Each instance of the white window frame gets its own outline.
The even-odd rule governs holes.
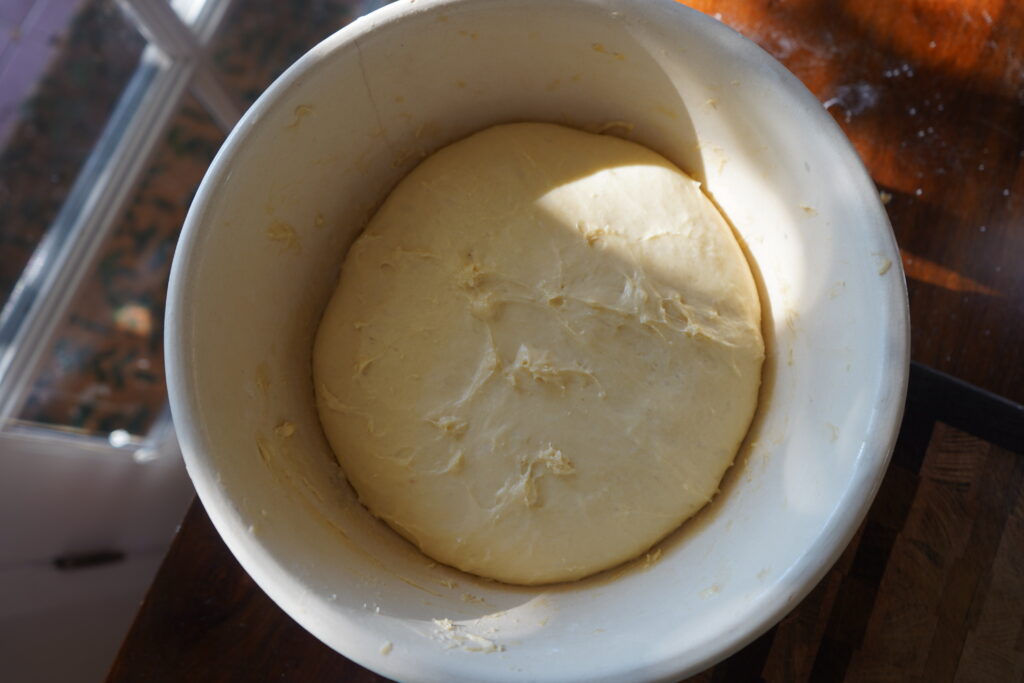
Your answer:
[[[61,324],[83,281],[93,272],[98,254],[121,218],[187,90],[192,92],[226,133],[240,119],[241,109],[219,82],[205,53],[231,4],[231,0],[133,0],[117,0],[148,41],[136,69],[100,137],[78,175],[59,212],[24,269],[0,315],[0,456],[24,453],[66,455],[77,453],[132,459],[138,464],[180,455],[168,409],[164,410],[147,435],[131,435],[119,430],[107,436],[88,436],[69,431],[17,421]]]

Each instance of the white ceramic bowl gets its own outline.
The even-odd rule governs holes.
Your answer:
[[[284,610],[326,644],[368,668],[398,679],[577,681],[671,679],[699,671],[741,647],[782,617],[813,587],[849,541],[877,490],[897,434],[907,377],[907,303],[899,256],[876,190],[846,138],[811,94],[766,53],[723,25],[667,0],[401,0],[330,36],[278,79],[242,119],[214,161],[194,202],[174,262],[165,328],[171,403],[189,472],[214,525],[247,571]],[[761,282],[769,351],[762,402],[748,441],[714,504],[661,545],[661,558],[570,585],[534,588],[503,587],[432,563],[362,509],[345,483],[319,428],[310,376],[311,339],[346,249],[384,194],[427,153],[491,124],[523,120],[551,121],[622,134],[664,154],[702,181],[743,238]],[[289,439],[274,431],[285,420],[297,427]]]

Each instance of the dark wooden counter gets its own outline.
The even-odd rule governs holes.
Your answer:
[[[1011,681],[1024,674],[1024,571],[1020,562],[1024,549],[1024,412],[1021,407],[915,364],[900,438],[880,493],[854,540],[818,587],[774,629],[693,681],[835,681],[922,680]],[[139,681],[385,681],[334,652],[297,625],[256,586],[223,544],[198,501],[193,504],[110,673],[108,683]]]
[[[691,0],[686,3],[719,17],[778,57],[823,101],[853,141],[884,196],[908,274],[914,367],[906,415],[898,446],[880,494],[858,535],[824,581],[781,623],[738,654],[694,679],[711,681],[952,680],[1021,680],[1024,666],[1024,419],[1014,402],[1024,399],[1024,3],[996,0]],[[231,557],[197,502],[191,509],[111,671],[109,681],[380,680],[316,641],[269,601]],[[926,369],[928,365],[987,390],[990,394]]]
[[[903,257],[910,294],[913,359],[1022,404],[1024,400],[1024,164],[1024,4],[1009,0],[693,0],[685,3],[716,16],[765,48],[798,76],[825,103],[854,144],[884,196],[890,197],[887,208]]]

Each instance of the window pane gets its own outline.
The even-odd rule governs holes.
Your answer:
[[[101,253],[96,267],[79,292],[57,334],[51,350],[18,420],[103,436],[120,429],[136,435],[145,435],[166,405],[162,342],[164,305],[171,256],[189,204],[223,137],[199,104],[187,97],[125,215]],[[268,0],[236,0],[209,48],[222,83],[247,107],[273,79],[312,46],[348,22],[364,4],[343,0],[302,0],[285,3]]]
[[[0,215],[0,307],[6,302],[29,258],[51,224],[138,63],[145,42],[111,0],[72,2],[68,0],[0,0]]]
[[[93,273],[83,284],[55,338],[55,342],[20,416],[21,420],[67,427],[97,435],[121,429],[140,436],[147,432],[166,402],[162,346],[164,305],[171,258],[189,203],[224,136],[196,100],[186,97],[124,217],[103,249]]]

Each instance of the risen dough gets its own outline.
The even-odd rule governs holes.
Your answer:
[[[399,183],[350,250],[315,340],[314,381],[323,428],[350,482],[367,508],[433,558],[472,573],[512,583],[534,584],[576,579],[623,562],[645,551],[709,501],[739,447],[756,407],[763,355],[759,301],[750,271],[729,227],[695,182],[659,155],[634,143],[553,125],[524,123],[493,127],[436,152]]]

